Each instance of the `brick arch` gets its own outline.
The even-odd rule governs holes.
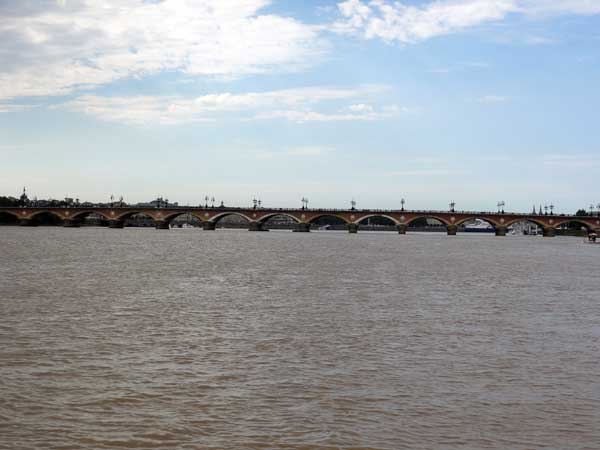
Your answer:
[[[447,227],[449,226],[456,225],[455,223],[449,222],[446,220],[434,214],[422,214],[424,215],[419,215],[408,218],[405,223],[408,226],[413,222],[417,220],[424,219],[433,219],[437,220]]]
[[[26,218],[33,220],[37,217],[44,214],[47,214],[55,217],[62,221],[66,218],[59,213],[55,211],[49,210],[40,210],[42,211],[37,211],[32,214]]]
[[[188,215],[188,214],[197,219],[201,222],[207,220],[197,213],[195,213],[192,211],[178,211],[178,212],[171,214],[157,220],[162,220],[163,222],[168,223],[170,224],[173,220],[180,216],[184,215]]]
[[[525,216],[520,218],[515,218],[506,222],[504,226],[508,227],[515,224],[515,223],[524,222],[530,222],[542,228],[546,228],[551,227],[553,228],[556,227],[556,224],[552,224],[550,225],[538,219]]]
[[[462,218],[454,223],[454,225],[458,226],[462,225],[467,222],[475,220],[480,220],[490,224],[494,229],[498,228],[499,227],[505,227],[509,226],[505,223],[500,223],[489,218],[485,216],[477,215],[475,215],[470,217]]]
[[[84,219],[91,214],[95,214],[103,217],[104,219],[108,220],[112,219],[108,215],[99,211],[89,210],[87,211],[82,211],[78,212],[71,217],[69,218],[73,219],[77,219],[80,220]]]
[[[371,213],[373,214],[368,214],[360,217],[356,219],[353,223],[358,224],[362,221],[369,218],[376,217],[382,217],[391,220],[394,224],[395,225],[399,225],[400,223],[397,219],[389,215],[377,213]]]
[[[233,215],[238,216],[243,218],[247,221],[249,222],[253,222],[256,220],[246,215],[239,212],[231,211],[226,211],[219,214],[217,214],[209,218],[208,221],[212,222],[216,224],[217,223],[222,219],[227,216]]]
[[[11,216],[17,219],[21,218],[20,217],[16,212],[5,210],[1,210],[0,208],[0,214],[6,214]]]
[[[254,220],[260,223],[264,223],[270,219],[274,217],[280,216],[287,217],[291,219],[296,223],[302,223],[302,220],[300,218],[288,213],[280,212],[275,212],[271,213],[268,213]]]
[[[330,217],[337,218],[341,220],[346,224],[348,224],[353,223],[346,218],[340,215],[333,213],[323,213],[321,214],[317,214],[311,217],[306,222],[311,224],[313,223],[320,218],[325,217]]]
[[[591,231],[597,228],[600,228],[600,224],[596,225],[591,224],[586,221],[579,219],[566,219],[551,225],[557,228],[561,226],[562,225],[570,223],[575,223],[583,226],[584,227],[589,231]]]
[[[114,217],[108,217],[109,220],[113,220],[124,221],[133,216],[138,214],[146,216],[155,221],[158,220],[163,220],[163,218],[162,217],[158,218],[153,214],[147,211],[148,210],[136,210],[128,211],[119,215],[115,215]]]

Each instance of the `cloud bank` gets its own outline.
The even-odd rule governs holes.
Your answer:
[[[332,31],[343,34],[358,35],[368,39],[378,38],[388,42],[412,43],[448,34],[487,23],[504,20],[511,14],[531,16],[574,14],[575,15],[591,15],[600,13],[600,2],[589,0],[441,0],[429,2],[421,6],[412,6],[403,1],[379,0],[347,0],[337,4],[342,19],[333,24]]]
[[[124,78],[139,77],[166,71],[178,71],[186,75],[232,77],[302,67],[322,53],[324,46],[314,29],[294,19],[260,12],[270,4],[270,0],[179,0],[157,1],[125,0],[20,0],[16,2],[0,2],[0,100],[31,96],[61,95],[110,83]]]
[[[388,86],[368,85],[348,88],[330,87],[315,87],[235,94],[229,93],[210,94],[192,98],[177,96],[142,96],[108,97],[93,95],[81,96],[60,106],[71,111],[81,112],[103,120],[138,125],[154,124],[173,125],[195,122],[207,122],[225,117],[246,120],[284,119],[295,122],[336,121],[364,121],[393,116],[406,110],[393,105],[389,105],[376,109],[366,104],[352,104],[342,108],[339,104],[358,99],[365,100],[374,99],[387,90]]]

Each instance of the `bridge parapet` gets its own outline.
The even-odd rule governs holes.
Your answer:
[[[410,224],[417,219],[430,218],[439,220],[448,230],[449,234],[454,234],[455,229],[466,222],[475,219],[485,220],[495,228],[498,236],[505,235],[508,228],[514,223],[526,220],[536,224],[547,232],[543,233],[548,236],[555,234],[553,230],[569,222],[578,222],[590,230],[600,230],[600,217],[558,214],[544,215],[520,213],[506,213],[474,211],[405,210],[361,209],[339,209],[263,208],[212,208],[194,207],[154,208],[129,206],[123,207],[21,207],[0,208],[0,213],[7,213],[15,217],[18,222],[24,226],[34,226],[38,215],[45,213],[52,215],[61,220],[66,227],[76,227],[88,215],[95,214],[108,221],[110,228],[122,228],[126,219],[136,214],[142,214],[150,218],[159,229],[166,229],[172,220],[183,214],[190,214],[201,221],[204,229],[214,229],[218,221],[229,215],[237,215],[247,220],[251,229],[265,229],[264,224],[274,216],[285,216],[296,222],[296,231],[310,231],[310,224],[324,216],[333,216],[352,226],[348,229],[359,229],[354,226],[371,217],[384,217],[390,219],[397,227],[399,234],[405,234]]]

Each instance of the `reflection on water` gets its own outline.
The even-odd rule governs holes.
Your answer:
[[[573,238],[413,235],[386,233],[312,233],[176,230],[168,231],[2,227],[0,233],[0,449],[390,449],[600,449],[600,249]]]

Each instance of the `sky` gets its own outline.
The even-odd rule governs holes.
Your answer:
[[[207,195],[232,206],[247,206],[257,197],[266,207],[299,207],[304,196],[312,207],[346,208],[354,198],[358,208],[399,209],[402,197],[409,209],[447,209],[452,200],[458,210],[495,210],[498,202],[505,201],[507,210],[527,212],[535,205],[553,204],[560,213],[600,204],[600,0],[19,0],[0,0],[0,195],[18,196],[25,185],[30,196],[103,201],[122,195],[127,202],[149,201],[160,195],[181,204],[199,205]]]

